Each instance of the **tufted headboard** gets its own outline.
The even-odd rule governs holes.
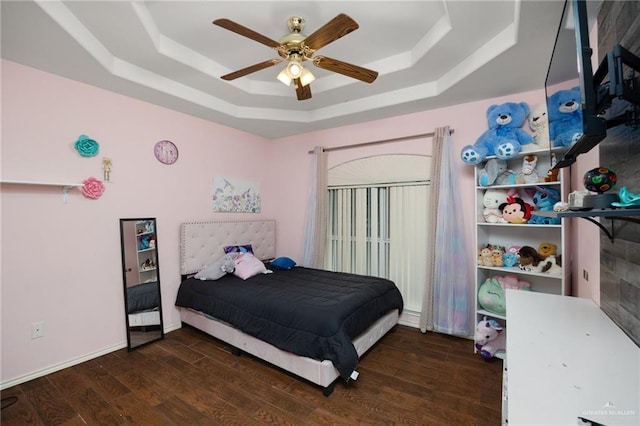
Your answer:
[[[185,275],[197,273],[206,266],[219,258],[224,254],[223,247],[230,245],[238,245],[251,244],[256,257],[262,260],[273,259],[275,255],[275,220],[258,221],[210,222],[187,222],[181,224],[180,267],[181,275]]]

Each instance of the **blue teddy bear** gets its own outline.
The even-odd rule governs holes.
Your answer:
[[[521,128],[527,119],[530,109],[527,103],[523,102],[519,103],[508,102],[498,105],[493,105],[488,108],[487,114],[489,129],[480,136],[474,145],[467,145],[462,149],[461,156],[463,162],[470,165],[476,165],[480,163],[488,156],[494,155],[499,159],[505,160],[513,157],[519,153],[524,145],[533,143],[533,137]]]
[[[554,147],[569,147],[576,142],[583,135],[583,119],[581,105],[581,94],[578,86],[573,88],[565,90],[560,90],[549,96],[547,103],[548,107],[549,137]]]

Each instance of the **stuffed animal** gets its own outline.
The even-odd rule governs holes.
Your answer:
[[[478,304],[484,309],[498,315],[506,315],[506,301],[504,291],[499,282],[495,277],[489,277],[478,287]]]
[[[487,161],[482,169],[479,170],[478,175],[478,184],[485,187],[493,185],[510,185],[516,183],[516,176],[514,171],[507,169],[507,162],[504,160],[493,158]]]
[[[216,260],[197,273],[195,276],[196,279],[205,280],[217,280],[221,278],[227,274],[234,272],[235,268],[235,263],[234,261],[237,254],[235,253],[227,253]]]
[[[483,214],[484,221],[488,223],[508,223],[502,216],[502,211],[498,208],[501,204],[506,202],[508,194],[507,190],[497,189],[490,189],[485,190],[482,201],[484,209]]]
[[[528,118],[528,123],[531,130],[534,141],[533,144],[524,146],[522,151],[526,151],[536,149],[548,149],[550,145],[549,136],[549,126],[546,103],[543,103],[534,108],[531,112]]]
[[[516,184],[525,184],[536,183],[540,180],[536,169],[538,158],[536,155],[531,154],[523,157],[523,163],[521,171],[517,174],[516,179]]]
[[[519,224],[527,223],[531,216],[534,207],[519,197],[513,196],[508,196],[506,202],[501,204],[498,208],[501,210],[503,219],[510,223]]]
[[[540,272],[549,274],[554,275],[561,275],[562,273],[561,256],[557,255],[550,255],[541,263]]]
[[[486,245],[480,248],[478,256],[477,265],[480,266],[492,266],[491,254],[492,250],[492,246],[489,244]]]
[[[549,136],[553,146],[558,147],[562,146],[569,147],[579,139],[583,133],[583,122],[581,104],[581,94],[578,86],[573,88],[565,90],[560,90],[549,96],[547,103],[549,106],[548,114],[549,126]]]
[[[554,255],[555,256],[557,252],[557,245],[549,242],[541,242],[538,248],[538,252],[540,255],[545,257]]]
[[[546,273],[554,275],[559,275],[562,273],[561,260],[561,256],[555,255],[544,256],[542,255],[532,247],[528,246],[524,246],[519,250],[520,264],[520,269],[529,272],[533,272]],[[551,243],[541,243],[546,245]]]
[[[529,246],[523,246],[518,250],[518,255],[520,259],[520,265],[522,270],[528,266],[536,267],[539,263],[545,259],[545,257],[541,256],[533,247]]]
[[[138,237],[138,250],[145,250],[150,248],[150,245],[151,235],[143,235]]]
[[[466,145],[461,152],[462,161],[467,164],[474,165],[480,164],[486,157],[494,155],[498,158],[505,160],[511,158],[520,152],[523,145],[533,143],[533,137],[521,128],[526,121],[529,111],[529,105],[524,102],[518,103],[509,102],[498,105],[492,105],[487,109],[488,129],[478,138],[474,145]]]
[[[523,280],[519,280],[517,276],[513,274],[508,274],[503,276],[499,275],[488,278],[478,287],[478,304],[484,309],[492,313],[499,315],[506,315],[506,295],[505,290],[510,289],[523,290],[530,291],[532,285],[528,282]]]
[[[502,267],[504,264],[503,260],[503,256],[505,252],[505,248],[503,246],[497,245],[493,245],[491,251],[491,256],[490,254],[491,262],[491,266],[496,267]]]
[[[497,276],[495,277],[498,281],[500,285],[503,290],[512,289],[530,291],[531,289],[531,284],[526,281],[518,279],[517,275],[511,274],[507,274],[503,276]]]
[[[506,267],[512,267],[517,266],[519,262],[519,258],[517,254],[518,253],[514,253],[506,252],[503,256],[503,266]]]
[[[550,187],[535,186],[535,191],[531,195],[536,211],[553,211],[555,205],[561,198],[558,191]],[[534,212],[528,222],[531,224],[560,224],[562,219],[555,217],[547,217],[535,214]]]
[[[485,317],[477,325],[474,338],[475,346],[482,357],[486,360],[491,359],[497,352],[506,350],[506,329],[493,319],[490,320]]]

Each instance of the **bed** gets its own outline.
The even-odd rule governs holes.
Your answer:
[[[235,354],[244,351],[322,387],[324,396],[330,395],[337,379],[352,380],[359,376],[356,368],[359,358],[397,324],[402,307],[402,298],[396,286],[390,281],[381,278],[331,272],[297,266],[289,270],[278,270],[243,280],[230,273],[215,281],[202,281],[192,276],[223,255],[223,246],[251,244],[255,256],[263,260],[273,259],[275,255],[275,220],[261,221],[219,222],[190,222],[181,224],[181,273],[183,278],[176,300],[182,322],[205,332],[231,345]]]
[[[157,280],[152,282],[143,283],[127,287],[127,303],[126,303],[129,325],[129,327],[142,327],[160,324],[160,316],[159,305],[160,307],[158,284]]]

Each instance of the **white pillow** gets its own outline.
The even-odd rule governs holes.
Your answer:
[[[267,270],[263,262],[250,253],[241,253],[236,257],[234,261],[235,265],[235,269],[233,274],[244,280],[254,276],[260,273],[266,273]]]

